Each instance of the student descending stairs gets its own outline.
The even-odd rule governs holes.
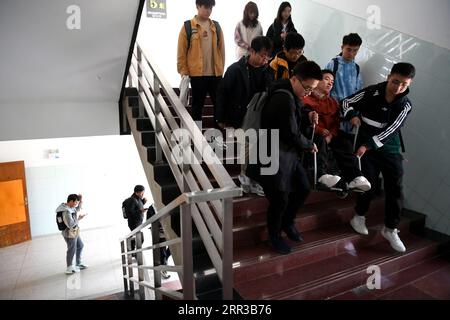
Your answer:
[[[295,222],[304,239],[301,244],[287,240],[294,250],[288,255],[277,254],[267,245],[266,219],[267,201],[264,197],[246,194],[233,200],[233,229],[234,259],[233,269],[234,279],[234,299],[445,299],[450,299],[449,279],[450,271],[450,237],[438,233],[425,228],[425,215],[405,209],[400,226],[401,237],[407,248],[405,253],[396,253],[380,233],[384,217],[384,202],[381,196],[374,202],[367,217],[368,235],[361,235],[354,232],[349,223],[354,214],[355,194],[341,200],[333,193],[312,191],[305,205],[297,214]],[[167,162],[155,163],[155,134],[147,117],[139,117],[138,105],[139,99],[136,88],[126,88],[126,95],[130,109],[126,111],[129,122],[133,122],[140,133],[142,144],[147,148],[147,159],[154,167],[154,182],[160,186],[163,202],[167,204],[181,194]],[[221,299],[221,285],[203,246],[194,236],[193,248],[196,295],[198,299]],[[213,107],[206,103],[203,114],[203,128],[214,128]],[[224,162],[224,166],[238,186],[239,164],[228,164]],[[177,219],[172,219],[172,226],[178,234]],[[227,141],[228,147],[232,147],[234,141]],[[215,181],[212,176],[211,181],[216,188]]]

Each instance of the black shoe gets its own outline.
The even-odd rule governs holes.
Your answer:
[[[269,239],[269,241],[271,245],[275,250],[277,252],[281,254],[289,254],[291,251],[291,247],[280,237],[282,236],[270,236]]]
[[[283,229],[289,239],[296,242],[303,242],[304,240],[301,235],[300,232],[296,229],[294,225],[292,225]]]

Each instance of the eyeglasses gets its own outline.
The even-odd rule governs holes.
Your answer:
[[[313,90],[316,88],[309,87],[305,87],[303,84],[302,80],[298,77],[297,78],[298,82],[299,81],[303,88],[306,93],[310,93],[314,91]]]

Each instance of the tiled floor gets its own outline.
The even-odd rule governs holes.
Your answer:
[[[84,243],[84,247],[82,259],[90,267],[78,273],[69,276],[64,273],[66,266],[65,260],[66,250],[66,243],[60,234],[36,238],[31,241],[0,249],[0,299],[5,300],[15,299],[40,300],[56,299],[60,300],[71,299],[91,299],[113,293],[123,291],[123,285],[119,239],[128,233],[130,229],[126,225],[83,231],[80,235]],[[144,231],[146,241],[143,246],[149,246],[151,237],[150,232]],[[149,251],[145,256],[147,261],[151,259]],[[169,281],[173,281],[177,274],[173,274]]]

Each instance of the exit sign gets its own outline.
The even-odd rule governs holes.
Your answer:
[[[165,18],[167,17],[167,13],[166,8],[167,10],[166,0],[147,0],[147,17],[156,18]]]

